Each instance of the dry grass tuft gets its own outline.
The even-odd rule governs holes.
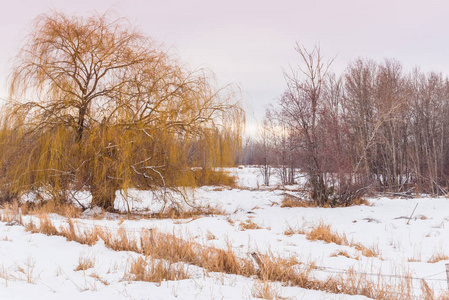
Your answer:
[[[259,280],[254,283],[251,292],[252,297],[270,300],[283,299],[280,295],[280,287],[278,284],[265,280],[266,281]]]
[[[13,242],[12,241],[8,236],[3,236],[5,237],[0,238],[1,241]]]
[[[61,226],[59,230],[54,226],[48,216],[44,215],[39,217],[40,225],[38,226],[31,220],[24,225],[25,230],[34,233],[43,233],[47,235],[53,235],[66,237],[65,238],[70,241],[74,241],[91,246],[97,242],[100,236],[100,232],[99,228],[95,226],[92,230],[88,229],[82,230],[76,229],[72,219],[67,219],[67,227]]]
[[[181,280],[190,278],[184,268],[181,264],[173,265],[175,264],[162,260],[156,261],[152,259],[140,257],[136,259],[133,259],[130,264],[129,272],[125,275],[125,279],[130,280],[138,281],[155,282],[159,283],[165,280]]]
[[[103,240],[106,246],[113,250],[118,251],[129,251],[140,252],[140,248],[137,244],[137,240],[133,238],[129,238],[128,235],[123,227],[120,227],[116,233],[114,234],[107,230],[100,230],[96,227],[95,234]]]
[[[421,262],[421,259],[420,258],[412,257],[410,258],[408,258],[407,261],[410,262]]]
[[[354,256],[352,256],[347,252],[343,250],[339,250],[339,251],[334,252],[336,253],[331,254],[331,257],[334,257],[343,256],[351,259],[360,260],[360,257],[358,256],[352,257]]]
[[[226,219],[231,226],[234,226],[235,222],[233,219],[228,216]]]
[[[337,233],[332,231],[330,225],[326,225],[326,224],[321,223],[314,227],[313,227],[311,231],[306,234],[307,239],[311,240],[312,241],[319,240],[323,241],[327,243],[334,243],[338,245],[349,245],[349,243],[347,239],[345,234],[341,235]]]
[[[211,232],[208,230],[206,234],[206,240],[208,241],[217,239],[215,235]]]
[[[353,206],[358,206],[363,205],[367,206],[371,206],[373,205],[366,200],[366,199],[359,197],[358,197],[354,199],[353,200],[351,204]]]
[[[421,279],[420,282],[421,283],[422,299],[427,300],[431,300],[435,299],[435,297],[433,289],[429,287],[429,286],[425,280],[423,279]]]
[[[5,287],[8,287],[9,275],[8,268],[6,267],[2,264],[0,270],[0,278],[1,278],[5,280]]]
[[[410,262],[422,262],[422,259],[421,252],[415,252],[412,257],[408,258],[407,261]]]
[[[68,217],[67,222],[68,227],[61,226],[60,228],[60,232],[63,236],[67,238],[68,241],[75,241],[77,238],[77,233],[75,230],[75,226],[72,219]],[[84,243],[82,244],[87,244],[85,243]]]
[[[314,206],[314,203],[312,202],[306,201],[304,200],[289,194],[287,194],[285,193],[281,203],[281,207],[283,208],[288,207],[309,207]]]
[[[110,285],[109,284],[107,281],[100,277],[97,273],[94,272],[89,275],[89,276],[93,278],[94,278],[102,283],[106,286]]]
[[[241,222],[240,225],[240,230],[247,230],[262,229],[262,227],[261,227],[254,222],[250,219],[248,218],[245,222]]]
[[[434,252],[430,258],[427,262],[430,263],[435,263],[440,261],[449,260],[449,257],[445,254],[442,252]]]
[[[18,202],[16,201],[15,201],[11,203],[7,203],[4,205],[4,209],[0,216],[0,220],[3,222],[10,223],[23,224],[22,215],[22,211]]]
[[[16,272],[18,275],[18,279],[25,281],[30,284],[35,284],[39,278],[39,276],[35,274],[35,265],[36,263],[34,259],[30,255],[25,262],[23,267],[17,264],[16,265]]]
[[[307,239],[312,241],[317,240],[323,241],[327,243],[334,243],[338,245],[341,245],[353,247],[357,250],[362,252],[362,255],[369,257],[379,257],[380,253],[377,245],[374,245],[369,248],[359,243],[352,242],[354,241],[349,242],[345,234],[339,234],[332,231],[330,225],[325,224],[321,223],[320,224],[312,228],[312,230],[306,234]]]
[[[24,224],[24,229],[29,232],[34,233],[35,233],[39,232],[37,227],[31,219],[29,222]]]
[[[300,234],[306,234],[305,230],[304,230],[300,228],[294,228],[290,225],[288,223],[287,228],[284,232],[284,235],[291,236],[289,235]]]
[[[51,221],[46,214],[44,215],[39,216],[40,223],[39,232],[44,234],[47,235],[58,235],[59,233],[57,229],[53,225]]]
[[[43,201],[38,203],[30,202],[25,203],[20,206],[22,211],[24,215],[43,215],[53,213],[70,218],[76,218],[80,217],[82,213],[82,209],[74,206],[74,204],[68,203],[60,203],[53,201]]]
[[[354,247],[357,250],[362,252],[362,256],[363,255],[366,257],[379,257],[380,253],[379,250],[378,245],[373,245],[369,248],[359,243],[355,243],[351,242],[352,243],[348,246]]]
[[[73,270],[76,271],[84,271],[86,270],[94,267],[95,263],[94,259],[89,257],[84,256],[80,256],[79,259],[77,267]]]

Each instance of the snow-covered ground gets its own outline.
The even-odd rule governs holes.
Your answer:
[[[449,198],[429,198],[403,199],[377,198],[369,199],[371,206],[356,206],[345,208],[289,208],[280,206],[286,190],[261,188],[262,181],[257,168],[232,169],[239,178],[239,188],[234,189],[211,187],[200,188],[192,194],[196,204],[217,206],[226,214],[188,219],[155,219],[123,220],[121,215],[107,215],[104,219],[91,218],[92,211],[86,212],[85,217],[77,220],[80,225],[89,228],[95,225],[109,228],[113,231],[121,227],[130,232],[138,232],[143,228],[156,228],[160,231],[187,236],[204,245],[225,249],[228,242],[239,256],[249,256],[251,252],[271,253],[287,258],[294,257],[305,264],[314,262],[319,268],[312,274],[318,278],[323,278],[352,269],[376,280],[379,276],[387,281],[396,276],[411,276],[416,295],[421,294],[420,278],[425,278],[430,287],[439,293],[447,289],[445,263],[449,263],[449,258],[433,263],[428,262],[436,256],[449,255]],[[137,253],[109,250],[102,241],[91,247],[68,241],[64,238],[26,232],[22,226],[8,226],[0,221],[0,299],[141,299],[253,299],[258,285],[257,279],[234,275],[209,273],[197,267],[187,266],[191,279],[153,283],[131,281],[125,276],[132,258],[139,257]],[[329,224],[334,231],[346,235],[348,240],[379,251],[378,257],[366,257],[353,247],[308,240],[304,234],[285,235],[285,231],[290,228],[307,232],[320,223]],[[274,284],[280,296],[293,299],[368,299],[362,296],[339,295]],[[161,206],[152,198],[151,193],[129,191],[131,208],[153,210]],[[87,257],[94,261],[94,266],[84,271],[74,271],[80,259]],[[241,224],[249,221],[258,225],[259,229],[242,229]],[[66,223],[63,217],[51,215],[55,226]],[[122,198],[118,197],[116,207],[124,207]],[[341,251],[347,253],[350,257],[335,254]],[[417,208],[409,222],[410,214]],[[26,216],[25,221],[33,217]]]

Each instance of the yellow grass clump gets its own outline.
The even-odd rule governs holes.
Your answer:
[[[311,240],[312,241],[319,240],[323,241],[327,243],[334,243],[338,245],[349,245],[349,243],[345,235],[343,234],[341,235],[337,233],[332,231],[330,225],[327,225],[323,223],[320,223],[320,224],[312,228],[312,230],[306,234],[307,239]]]
[[[84,271],[88,269],[93,268],[95,264],[95,260],[92,258],[87,256],[81,255],[79,258],[77,267],[73,270],[76,271]]]
[[[253,219],[248,218],[245,222],[241,222],[239,226],[240,226],[240,230],[249,230],[259,229],[263,228],[261,227],[252,220]]]
[[[379,252],[378,246],[374,245],[370,247],[367,247],[359,243],[352,241],[348,241],[348,240],[345,234],[340,234],[331,230],[331,226],[327,224],[321,223],[316,226],[314,226],[310,232],[306,233],[306,238],[312,241],[318,240],[323,241],[327,243],[334,243],[338,245],[342,245],[352,247],[361,252],[363,256],[370,257],[379,257],[380,253]]]
[[[427,262],[430,263],[435,263],[440,261],[449,260],[449,258],[446,254],[442,252],[436,251],[436,252],[432,254],[432,255]]]
[[[131,260],[128,272],[125,275],[125,279],[130,280],[138,281],[155,282],[159,283],[165,280],[181,280],[190,278],[187,272],[182,264],[174,264],[166,261],[160,260],[156,261],[155,259],[139,257]]]

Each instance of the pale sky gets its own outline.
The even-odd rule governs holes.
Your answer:
[[[215,73],[220,84],[235,83],[239,85],[248,115],[248,124],[254,124],[262,119],[266,106],[280,96],[285,87],[282,71],[298,61],[293,47],[297,40],[309,48],[316,44],[320,44],[322,52],[328,58],[336,57],[331,70],[340,74],[348,63],[359,57],[371,58],[379,61],[385,58],[397,58],[407,70],[419,65],[423,71],[433,70],[449,75],[449,1],[377,0],[353,0],[289,1],[285,0],[267,1],[224,0],[219,1],[205,0],[119,0],[115,1],[97,0],[64,1],[50,0],[1,0],[0,23],[0,98],[6,98],[6,82],[12,58],[29,30],[31,21],[39,14],[57,10],[69,14],[86,15],[94,11],[103,12],[110,8],[119,16],[126,17],[143,32],[168,46],[184,62],[194,68],[207,67]]]

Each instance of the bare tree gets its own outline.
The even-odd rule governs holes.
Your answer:
[[[256,154],[264,184],[266,186],[270,186],[270,180],[272,173],[272,168],[274,163],[273,160],[273,149],[272,126],[269,119],[265,118],[262,125],[260,126],[259,133],[257,140],[257,154]]]
[[[312,190],[312,197],[318,205],[323,205],[327,203],[329,194],[326,184],[325,171],[323,167],[320,146],[322,142],[319,132],[319,122],[321,115],[323,102],[323,94],[322,94],[326,76],[331,62],[325,62],[317,45],[310,52],[297,42],[295,49],[299,56],[300,62],[297,67],[292,69],[290,73],[285,72],[284,75],[287,85],[287,89],[281,98],[279,104],[281,114],[285,116],[286,122],[294,131],[294,135],[298,137],[298,146],[302,149],[301,153],[304,163],[304,168],[308,176]]]
[[[283,185],[290,185],[295,183],[295,170],[297,167],[297,156],[298,152],[296,148],[297,137],[294,131],[286,121],[284,115],[275,109],[273,108],[267,110],[265,117],[265,121],[271,125],[269,129],[272,142],[272,156],[273,154],[272,162],[275,167],[274,172],[279,178]]]

